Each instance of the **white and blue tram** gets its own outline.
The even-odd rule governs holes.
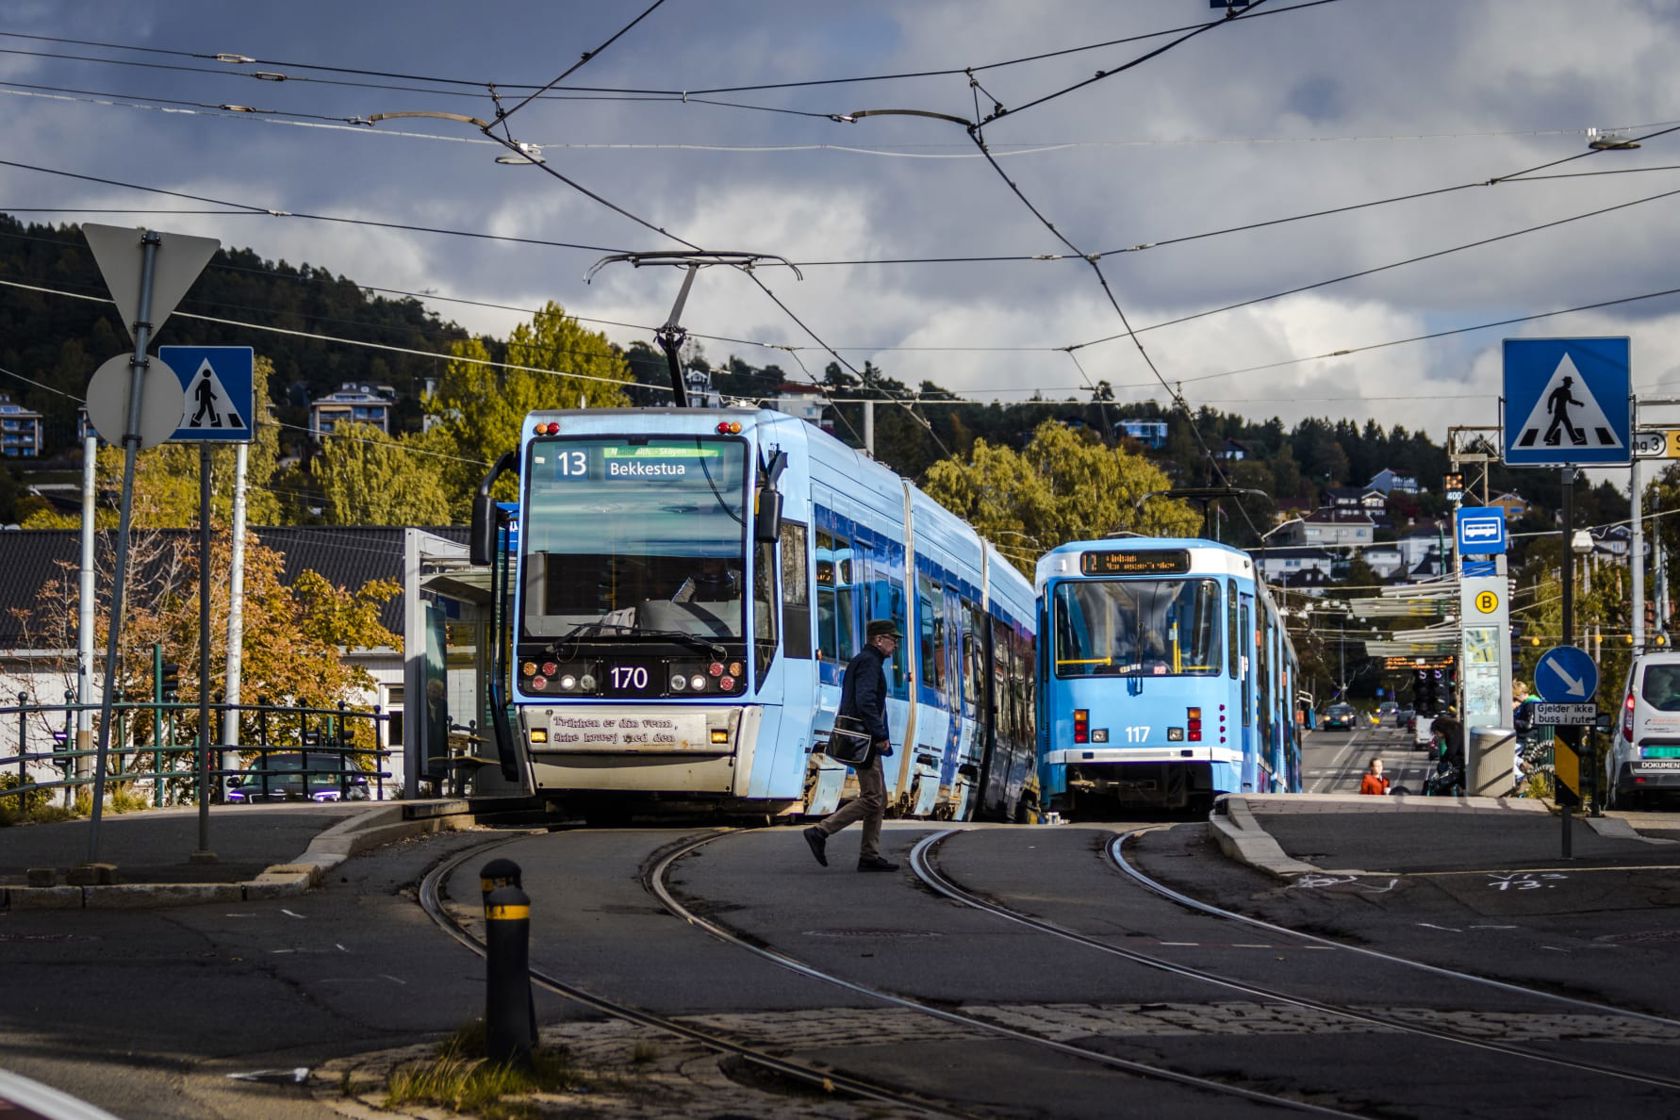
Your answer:
[[[885,467],[801,420],[773,411],[689,408],[535,412],[527,417],[517,461],[507,456],[484,482],[474,510],[473,552],[480,563],[500,556],[512,590],[496,709],[515,714],[496,728],[504,774],[543,798],[598,819],[656,807],[786,815],[828,813],[848,793],[849,770],[820,752],[839,703],[841,671],[862,644],[866,621],[891,617],[907,637],[888,666],[888,719],[897,753],[886,761],[890,808],[901,816],[1023,818],[1038,808],[1033,699],[1035,602],[1030,583],[967,525]],[[498,548],[491,485],[510,466],[521,476],[514,547]]]
[[[1302,747],[1294,713],[1298,661],[1277,607],[1246,552],[1203,539],[1126,538],[1072,542],[1046,553],[1037,564],[1040,647],[1040,779],[1048,808],[1071,814],[1100,805],[1202,809],[1223,792],[1299,792]]]

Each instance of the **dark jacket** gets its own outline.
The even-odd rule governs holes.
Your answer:
[[[884,656],[874,645],[867,645],[847,664],[842,680],[842,692],[838,715],[855,715],[875,741],[890,739],[886,718],[887,686],[883,667]],[[880,753],[891,754],[890,748]]]

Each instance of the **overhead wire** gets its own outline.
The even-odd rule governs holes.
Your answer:
[[[596,48],[584,51],[579,60],[541,88],[529,95],[505,112],[497,112],[497,123],[505,123],[507,118],[550,90],[596,57],[663,4],[666,0],[654,0],[651,4]]]

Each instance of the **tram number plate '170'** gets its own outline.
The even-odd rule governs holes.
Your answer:
[[[644,662],[625,662],[608,665],[604,676],[604,691],[606,695],[624,697],[658,695],[661,691],[663,683],[654,666]]]

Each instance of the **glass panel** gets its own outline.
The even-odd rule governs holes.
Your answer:
[[[1151,675],[1215,675],[1221,671],[1219,592],[1216,580],[1092,580],[1059,584],[1056,590],[1056,671],[1058,676],[1071,677],[1141,673]]]
[[[1641,699],[1661,711],[1680,711],[1680,665],[1653,663],[1646,666],[1641,688]]]
[[[775,584],[777,569],[776,547],[774,543],[764,542],[759,545],[755,561],[753,619],[754,617],[755,660],[758,682],[762,685],[764,676],[774,659],[779,642],[776,611],[778,593]]]
[[[633,441],[621,439],[544,439],[531,443],[522,534],[524,594],[520,642],[583,638],[591,642],[634,638],[638,631],[676,631],[698,637],[744,639],[744,530],[748,459],[742,442],[699,438],[659,438]]]
[[[811,657],[811,616],[806,541],[806,526],[784,520],[781,529],[780,555],[784,642],[784,647],[789,657],[803,659]]]

